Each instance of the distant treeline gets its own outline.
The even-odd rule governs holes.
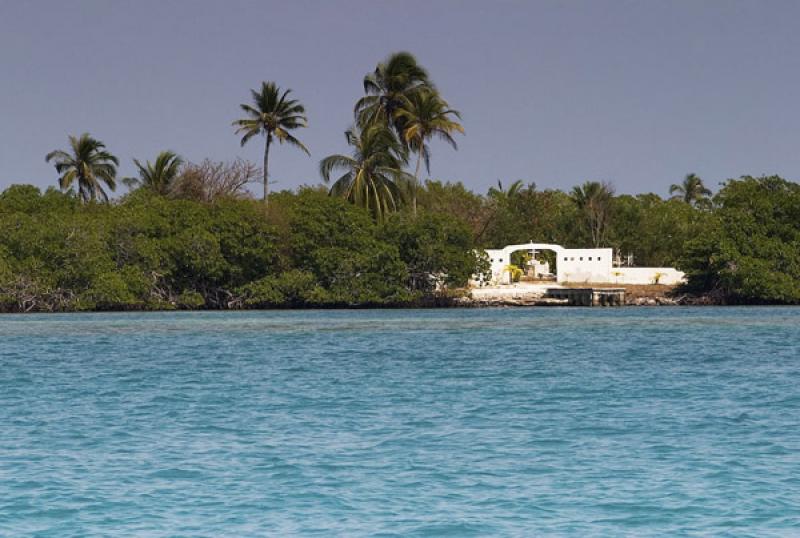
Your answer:
[[[82,204],[75,198],[51,188],[43,195],[33,186],[13,186],[0,195],[0,311],[42,311],[297,307],[411,305],[432,297],[436,285],[464,286],[478,261],[468,226],[453,216],[428,213],[413,219],[403,214],[377,225],[367,211],[315,188],[273,194],[269,210],[260,202],[247,199],[223,198],[208,202],[169,198],[140,189],[114,204]]]
[[[0,312],[42,311],[361,306],[396,306],[430,304],[447,299],[437,288],[455,289],[466,284],[470,274],[486,265],[473,249],[536,240],[575,246],[587,245],[599,233],[600,243],[631,254],[644,265],[676,265],[689,274],[688,292],[713,295],[718,301],[733,303],[800,303],[800,186],[777,177],[744,178],[728,181],[710,201],[692,204],[678,198],[665,200],[655,194],[606,196],[589,204],[584,198],[594,187],[587,184],[568,193],[516,183],[479,196],[458,183],[427,182],[419,187],[417,216],[406,206],[378,223],[370,212],[316,187],[272,193],[269,204],[228,194],[209,199],[195,192],[163,195],[141,188],[111,203],[82,203],[76,196],[50,188],[43,194],[34,186],[14,185],[0,194]]]

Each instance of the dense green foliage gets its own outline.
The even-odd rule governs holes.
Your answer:
[[[686,251],[680,263],[688,271],[690,289],[697,292],[712,293],[729,302],[748,303],[800,303],[800,186],[776,176],[755,178],[746,176],[736,180],[729,180],[714,199],[715,209],[701,232],[684,246]]]
[[[82,203],[79,196],[50,189],[42,194],[33,186],[15,185],[0,194],[0,311],[112,309],[236,308],[420,304],[437,296],[438,291],[464,286],[472,273],[484,269],[475,249],[536,240],[580,248],[592,240],[592,221],[586,218],[585,200],[559,190],[541,190],[521,182],[491,188],[485,196],[473,193],[459,183],[427,182],[419,190],[419,213],[415,218],[407,201],[383,220],[376,220],[369,211],[319,189],[308,188],[271,194],[270,209],[252,199],[232,196],[192,199],[184,194],[165,196],[143,187],[112,203]],[[800,185],[775,177],[745,177],[727,182],[709,204],[698,205],[655,195],[608,195],[603,245],[631,255],[638,265],[676,266],[689,274],[686,290],[726,302],[800,303]]]
[[[423,215],[414,223],[399,215],[379,226],[365,210],[318,190],[304,189],[297,193],[284,192],[273,195],[274,206],[268,213],[262,204],[248,199],[222,198],[210,203],[160,196],[147,189],[139,189],[113,204],[81,204],[75,197],[50,189],[42,195],[36,187],[17,185],[0,194],[0,311],[48,311],[126,309],[230,308],[294,306],[412,305],[434,292],[437,280],[452,286],[463,286],[477,263],[468,227],[455,218],[437,215]]]

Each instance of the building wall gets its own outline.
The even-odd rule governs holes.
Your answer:
[[[491,269],[490,267],[491,278],[490,278],[493,283],[508,283],[508,274],[503,272],[504,267],[510,263],[510,255],[505,253],[503,249],[486,249],[485,252],[490,261]]]
[[[511,245],[501,249],[489,249],[485,251],[490,260],[491,268],[490,282],[496,284],[509,284],[509,273],[503,269],[511,263],[511,253],[522,250],[553,251],[556,257],[556,275],[558,283],[605,283],[628,284],[653,284],[657,281],[661,284],[674,285],[684,282],[684,273],[668,267],[653,268],[635,267],[614,268],[612,262],[613,252],[611,248],[588,249],[566,249],[558,245],[532,243],[528,244]]]
[[[556,265],[558,282],[608,282],[611,275],[612,263],[612,249],[607,248],[599,249],[565,249],[557,253],[557,260]]]
[[[619,267],[612,270],[612,278],[609,282],[621,284],[639,284],[646,285],[655,283],[669,285],[676,285],[684,282],[686,274],[673,268],[667,267]]]

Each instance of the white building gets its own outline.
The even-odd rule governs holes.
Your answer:
[[[625,284],[678,284],[684,281],[684,273],[668,267],[645,268],[641,267],[613,267],[613,252],[611,248],[582,249],[568,249],[559,245],[534,243],[510,245],[502,249],[489,249],[485,251],[491,264],[490,275],[490,284],[508,284],[511,279],[509,268],[512,253],[525,250],[533,257],[545,250],[554,253],[556,267],[555,278],[558,283],[602,283]],[[535,267],[543,267],[543,263],[536,263]]]

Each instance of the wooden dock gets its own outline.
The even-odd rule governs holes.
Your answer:
[[[569,306],[623,306],[625,303],[625,288],[548,288],[546,297],[557,299],[566,299]]]

